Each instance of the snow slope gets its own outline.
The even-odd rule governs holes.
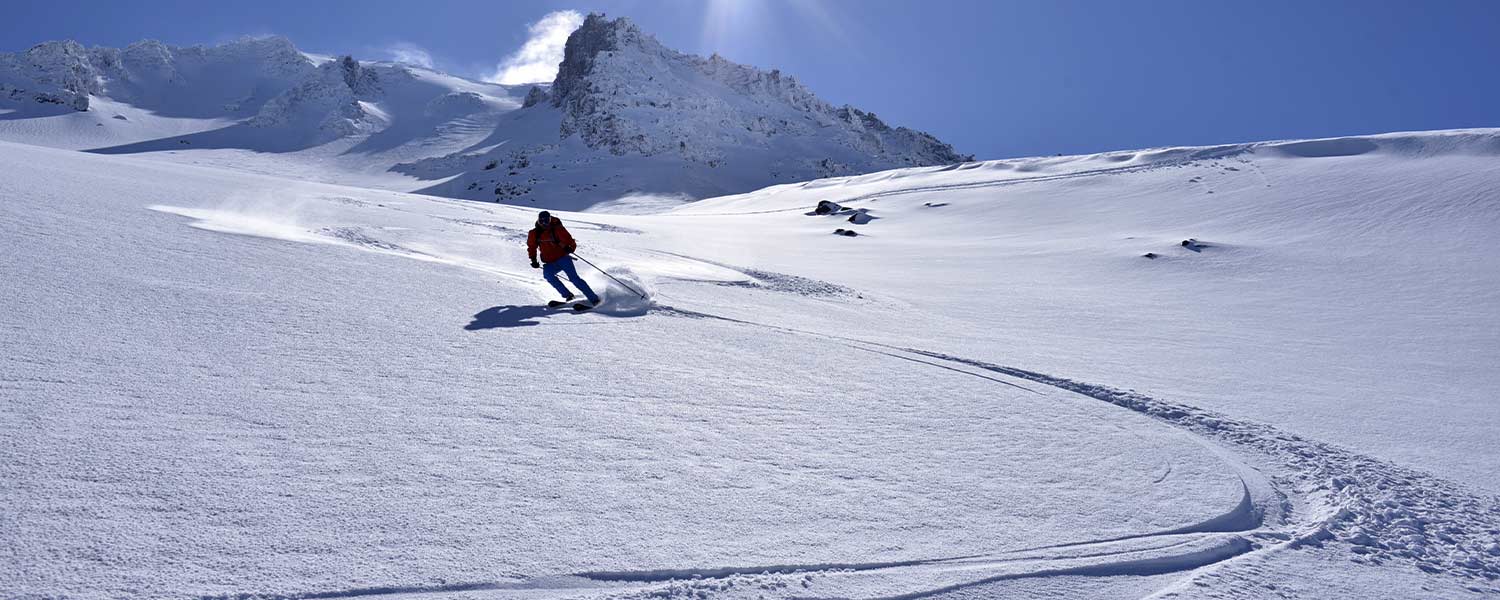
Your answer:
[[[347,182],[392,189],[413,189],[425,184],[390,170],[393,165],[474,148],[490,136],[499,117],[519,107],[526,89],[476,82],[408,65],[315,57],[299,52],[287,38],[242,39],[214,47],[174,47],[147,40],[122,49],[98,48],[87,50],[74,42],[50,42],[17,54],[0,54],[0,140],[112,154],[138,154],[158,159],[315,180]],[[60,102],[41,102],[37,97],[60,98]]]
[[[1485,444],[1495,436],[1496,273],[1496,251],[1475,239],[1495,227],[1500,131],[1484,130],[1145,151],[916,169],[774,187],[645,216],[561,213],[588,258],[650,293],[649,303],[583,267],[608,302],[598,314],[570,314],[535,307],[551,293],[525,263],[522,241],[532,210],[0,143],[0,273],[0,437],[1,597],[730,597],[1494,597],[1500,570],[1500,472]],[[828,216],[804,214],[825,198],[869,211]]]

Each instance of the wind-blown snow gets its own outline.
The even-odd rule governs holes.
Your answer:
[[[1489,597],[1499,593],[1500,476],[1488,450],[1499,423],[1490,358],[1499,348],[1500,255],[1481,241],[1500,221],[1489,193],[1500,186],[1500,131],[1472,130],[1000,161],[811,181],[685,205],[660,215],[561,213],[586,258],[648,295],[643,301],[585,264],[579,270],[608,300],[596,313],[544,309],[552,293],[524,258],[530,210],[299,181],[193,166],[0,143],[0,307],[0,505],[0,597],[357,597],[408,593],[458,597],[1276,597]],[[847,212],[808,215],[819,199],[841,203]]]
[[[558,63],[562,61],[565,44],[570,34],[582,24],[585,15],[573,10],[553,11],[528,27],[529,37],[522,47],[502,61],[488,81],[506,85],[519,85],[550,82],[556,77]]]
[[[434,62],[432,56],[427,50],[418,45],[407,42],[399,42],[389,47],[387,51],[393,62],[401,63],[426,69],[434,69]]]

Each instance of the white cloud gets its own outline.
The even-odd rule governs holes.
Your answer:
[[[430,53],[423,48],[414,44],[406,42],[398,42],[385,50],[394,62],[432,69],[434,64]]]
[[[563,58],[565,43],[570,34],[582,24],[584,17],[579,11],[565,10],[550,13],[528,27],[529,37],[520,49],[506,57],[486,81],[509,85],[517,85],[530,83],[549,82],[555,78],[559,64]]]

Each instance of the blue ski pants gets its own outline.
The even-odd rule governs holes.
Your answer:
[[[543,277],[550,284],[564,297],[569,297],[573,294],[562,282],[558,276],[559,272],[565,273],[570,281],[575,285],[590,302],[595,304],[599,303],[600,299],[577,272],[572,256],[565,256],[542,266]]]

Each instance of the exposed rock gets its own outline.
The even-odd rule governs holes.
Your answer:
[[[539,86],[532,86],[523,100],[523,108],[529,108],[549,100],[550,98],[549,94]]]
[[[375,72],[364,68],[351,56],[347,55],[338,60],[338,67],[348,88],[357,96],[371,96],[379,94],[381,90],[379,79]]]

